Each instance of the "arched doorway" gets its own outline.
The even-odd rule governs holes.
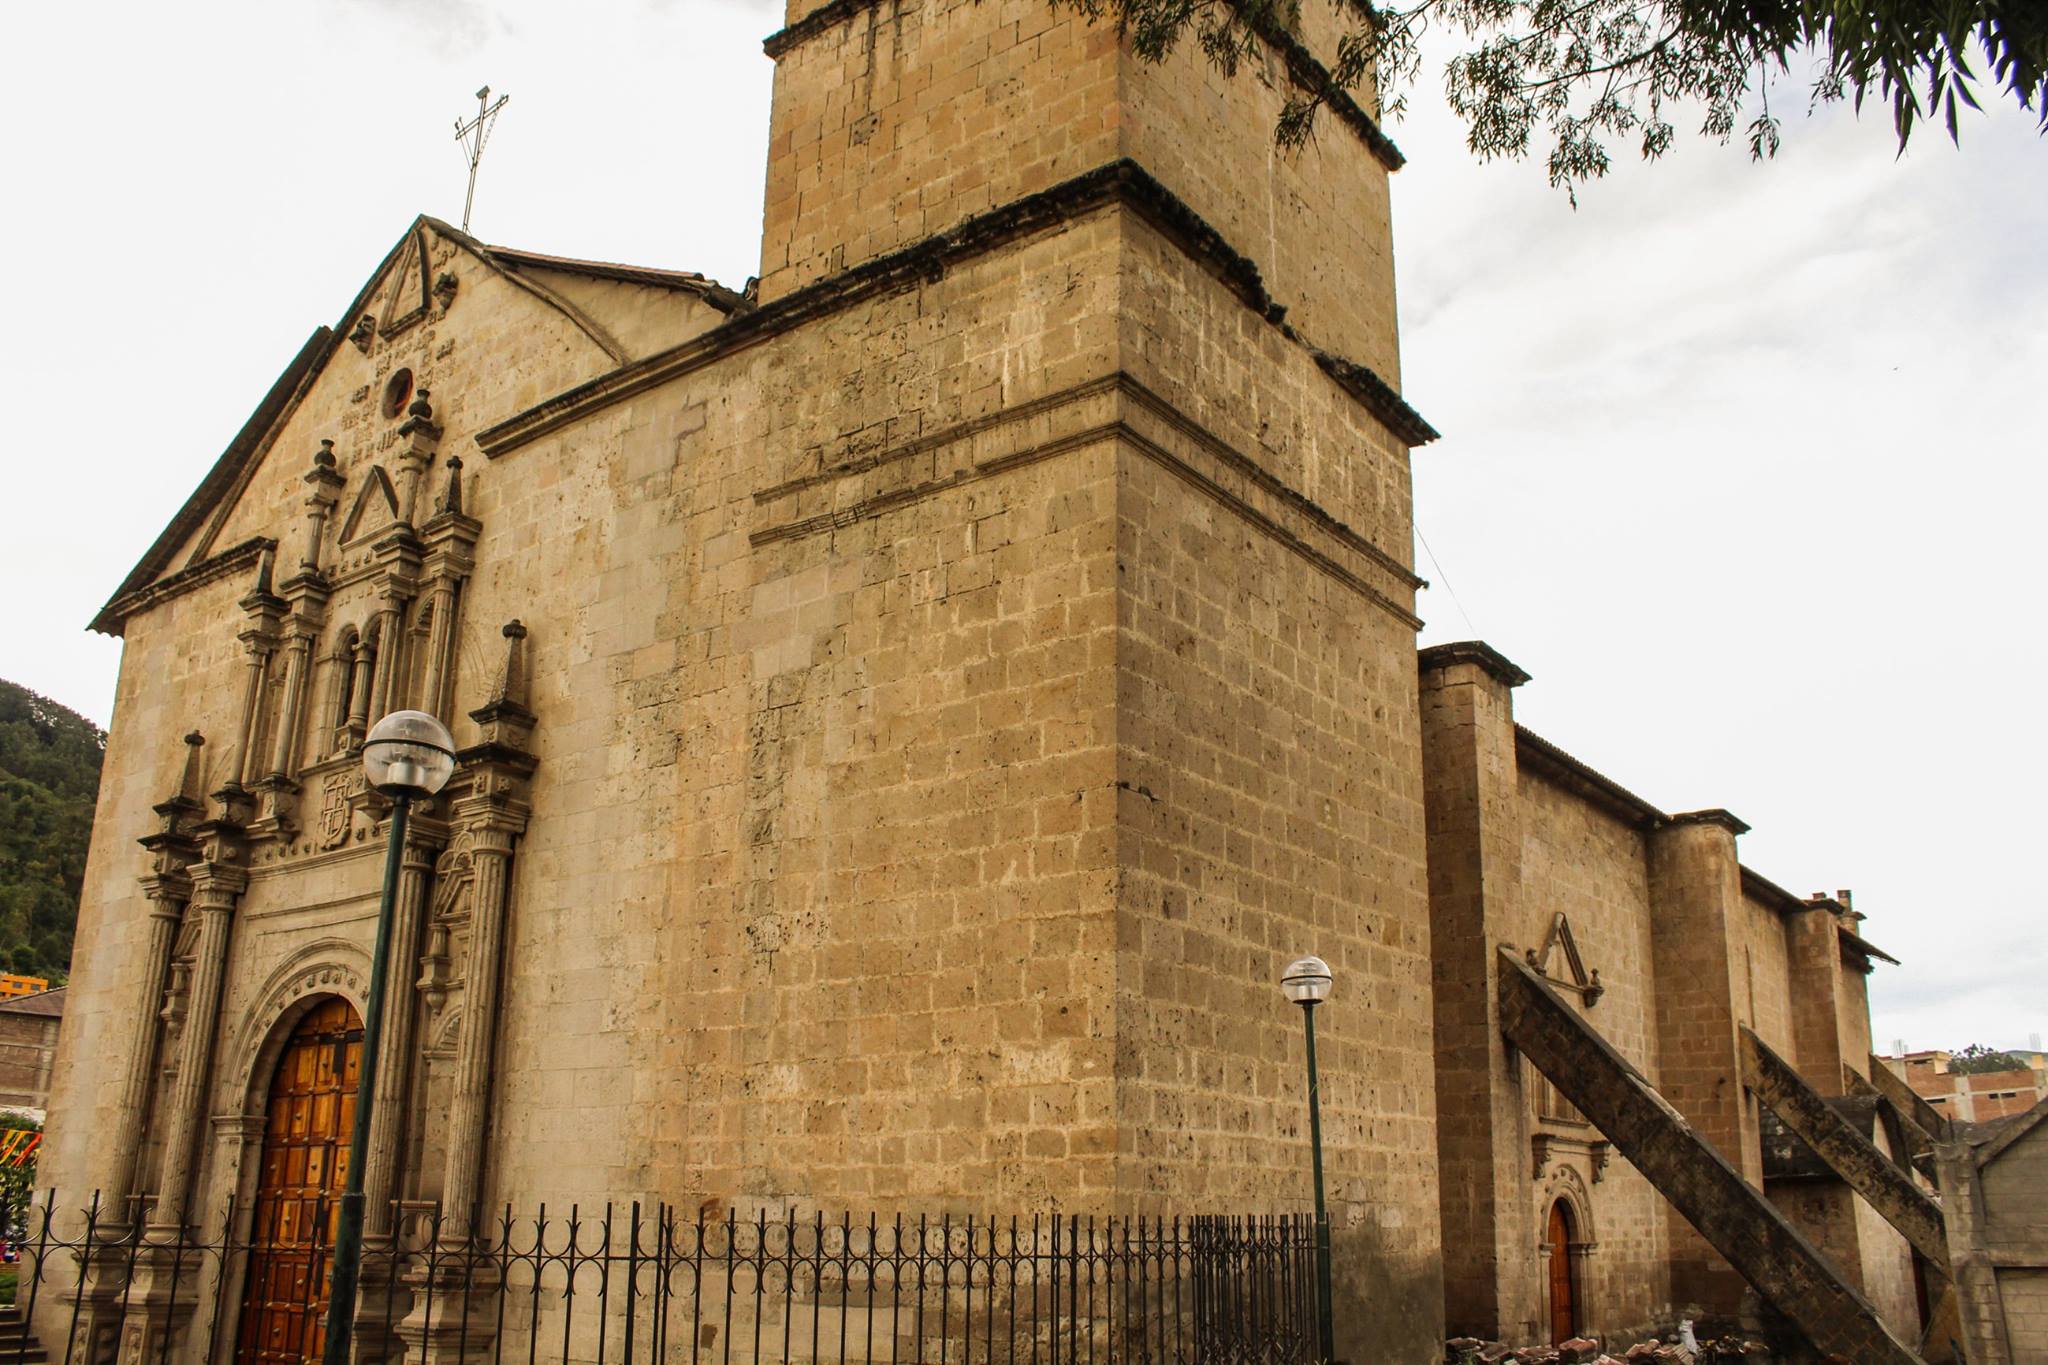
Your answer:
[[[1577,1238],[1575,1220],[1566,1201],[1558,1198],[1550,1207],[1547,1236],[1552,1344],[1559,1344],[1577,1336],[1578,1313],[1574,1280],[1572,1247]]]
[[[335,1205],[346,1178],[347,1146],[353,1120],[362,1033],[361,1017],[345,999],[330,996],[313,1005],[301,1018],[281,1052],[267,1095],[265,1128],[251,1231],[252,1247],[237,1342],[237,1365],[299,1365],[321,1359],[331,1274],[330,1255]]]

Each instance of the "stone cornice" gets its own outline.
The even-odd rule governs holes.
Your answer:
[[[1108,164],[965,221],[953,229],[815,283],[742,315],[685,343],[579,385],[478,433],[475,441],[487,456],[496,458],[617,403],[814,320],[835,314],[866,300],[911,289],[942,278],[950,266],[1111,204],[1130,208],[1202,266],[1252,310],[1309,353],[1325,373],[1400,440],[1413,447],[1435,439],[1438,433],[1369,368],[1314,348],[1285,322],[1285,308],[1270,297],[1255,263],[1234,249],[1215,229],[1132,160]]]
[[[138,590],[114,599],[102,610],[101,619],[117,621],[170,600],[253,565],[266,552],[276,550],[278,541],[258,535]]]
[[[1668,817],[1668,823],[1675,825],[1705,825],[1721,828],[1736,836],[1749,832],[1750,826],[1732,813],[1722,808],[1708,808],[1689,812],[1675,813]]]
[[[1649,831],[1671,822],[1661,810],[1523,726],[1515,726],[1518,767],[1535,774],[1605,810],[1638,830]]]
[[[1508,688],[1517,687],[1532,680],[1529,675],[1484,641],[1473,640],[1447,643],[1422,649],[1418,655],[1419,668],[1425,672],[1465,663],[1473,664]]]
[[[1246,13],[1238,10],[1252,32],[1280,57],[1294,85],[1316,98],[1352,131],[1389,173],[1400,170],[1406,158],[1372,117],[1334,80],[1329,70],[1299,39],[1263,12]],[[775,60],[794,48],[880,5],[883,0],[830,0],[763,40],[763,51]]]

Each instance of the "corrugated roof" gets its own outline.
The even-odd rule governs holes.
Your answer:
[[[58,987],[53,989],[11,999],[0,1002],[0,1012],[5,1012],[46,1017],[61,1017],[64,1011],[64,998],[67,987]]]

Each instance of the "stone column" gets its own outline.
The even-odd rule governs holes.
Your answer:
[[[452,669],[452,651],[455,635],[453,627],[456,598],[456,580],[446,572],[436,575],[432,592],[431,609],[431,632],[426,645],[426,664],[417,705],[440,719],[447,716],[447,685]]]
[[[383,606],[378,613],[377,648],[369,695],[366,699],[366,719],[372,724],[394,709],[392,699],[398,682],[397,672],[403,652],[402,627],[402,601],[396,593],[387,591]]]
[[[392,1204],[398,1189],[398,1155],[403,1142],[414,1054],[413,1029],[416,1017],[419,942],[427,910],[436,850],[428,840],[408,837],[403,851],[388,964],[380,1065],[372,1102],[371,1125],[364,1177],[367,1238],[376,1239],[392,1236]]]
[[[244,695],[240,718],[238,756],[235,771],[229,779],[240,786],[247,786],[261,776],[260,758],[256,751],[259,742],[260,710],[263,694],[267,685],[272,649],[270,642],[251,632],[245,632],[244,639],[248,646]]]
[[[1743,1089],[1736,1006],[1745,997],[1736,984],[1741,961],[1742,888],[1735,838],[1749,827],[1725,810],[1705,810],[1672,816],[1649,840],[1649,875],[1659,1063],[1658,1086],[1664,1097],[1751,1185],[1762,1188],[1761,1150],[1755,1106]],[[1740,1306],[1745,1283],[1675,1209],[1669,1215],[1674,1300],[1717,1314],[1734,1314]]]
[[[300,564],[304,572],[317,574],[320,570],[325,528],[331,513],[338,504],[338,494],[345,484],[336,467],[337,463],[332,439],[322,439],[305,480],[311,490],[305,500],[307,512],[307,540]]]
[[[350,664],[352,675],[349,694],[349,706],[346,724],[352,746],[360,744],[367,731],[370,703],[372,663],[376,653],[367,632],[358,637]]]
[[[1526,1250],[1541,1239],[1531,1220],[1521,1064],[1500,1034],[1493,979],[1497,944],[1511,941],[1519,922],[1521,833],[1516,798],[1518,764],[1511,692],[1529,676],[1482,642],[1466,642],[1425,649],[1420,654],[1425,819],[1427,831],[1436,1081],[1447,1332],[1489,1338],[1527,1339],[1536,1329],[1543,1283]]]
[[[306,682],[314,643],[315,627],[302,617],[294,617],[287,647],[283,697],[272,754],[271,775],[285,779],[295,778],[298,766],[299,737],[303,732]]]
[[[436,456],[442,429],[434,423],[429,390],[422,388],[417,391],[407,410],[409,419],[400,426],[399,433],[405,444],[399,456],[399,518],[407,526],[418,526],[419,492],[424,475]]]
[[[469,944],[464,981],[464,1010],[449,1113],[443,1198],[450,1238],[467,1239],[480,1190],[492,1060],[495,1045],[501,956],[507,905],[511,856],[518,829],[488,816],[473,832],[474,881]]]
[[[110,1137],[113,1147],[113,1170],[102,1193],[102,1206],[121,1227],[130,1226],[129,1202],[135,1191],[142,1147],[148,1124],[149,1101],[157,1073],[157,1050],[161,1009],[173,943],[191,893],[190,881],[181,876],[157,876],[144,879],[150,903],[137,997],[129,1022],[129,1035],[123,1061],[123,1081],[119,1105],[120,1125]]]
[[[182,1034],[179,1068],[168,1102],[162,1175],[150,1219],[151,1229],[169,1236],[188,1221],[189,1201],[198,1151],[199,1128],[205,1116],[205,1099],[226,976],[227,957],[234,910],[248,879],[242,868],[220,861],[207,861],[195,867],[189,912],[199,917],[188,1008]]]
[[[261,741],[263,699],[269,684],[271,662],[279,640],[278,628],[288,605],[272,591],[274,549],[265,549],[260,556],[255,586],[239,603],[248,620],[239,635],[248,657],[235,770],[226,779],[232,787],[247,787],[263,776]]]

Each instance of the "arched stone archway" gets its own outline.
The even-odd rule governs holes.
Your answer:
[[[1536,1219],[1539,1232],[1540,1281],[1545,1315],[1553,1344],[1584,1334],[1594,1317],[1586,1262],[1597,1245],[1590,1190],[1581,1174],[1570,1163],[1560,1162],[1540,1188]]]

